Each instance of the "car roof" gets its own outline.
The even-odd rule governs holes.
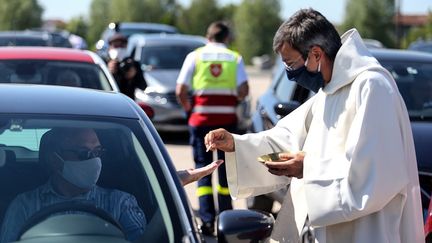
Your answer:
[[[175,44],[188,44],[193,42],[200,43],[200,44],[207,43],[207,39],[201,36],[192,35],[178,34],[168,34],[170,35],[164,34],[134,34],[129,37],[129,44],[137,46],[141,46],[151,44],[155,44],[162,45],[166,44],[170,45]]]
[[[0,84],[0,113],[5,113],[46,114],[58,115],[60,114],[77,115],[85,115],[111,117],[133,118],[137,119],[139,117],[135,109],[134,102],[124,95],[118,92],[112,92],[89,89],[72,87],[43,85],[9,84]]]
[[[369,49],[369,50],[375,58],[376,58],[381,61],[388,61],[395,60],[411,62],[432,62],[432,54],[421,52],[409,50],[401,49],[388,49],[382,48],[384,49]]]
[[[169,25],[157,23],[141,22],[120,22],[116,24],[118,24],[120,29],[140,29],[159,30],[164,30],[170,32],[177,32],[177,28],[174,27]],[[110,25],[113,26],[115,25]]]
[[[41,59],[48,60],[71,61],[94,63],[94,59],[92,57],[88,52],[81,50],[68,48],[50,47],[14,47],[0,47],[0,60],[21,59]]]

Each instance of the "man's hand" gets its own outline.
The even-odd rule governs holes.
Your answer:
[[[132,66],[133,67],[130,67],[128,71],[125,73],[125,77],[127,80],[131,80],[136,76],[137,72],[136,68]]]
[[[265,166],[267,166],[269,172],[275,175],[292,177],[301,178],[303,177],[303,162],[305,154],[304,152],[299,152],[297,153],[283,153],[279,154],[279,161],[272,162],[268,161],[265,162]]]
[[[221,150],[225,152],[231,152],[235,151],[234,144],[234,139],[231,133],[230,133],[224,129],[219,128],[221,129],[212,130],[205,136],[204,141],[206,147],[208,151],[212,149],[212,151],[217,149]]]
[[[204,167],[196,169],[190,169],[179,171],[177,171],[178,176],[179,176],[183,186],[195,181],[196,181],[214,172],[224,161],[222,160],[216,160],[218,161],[214,161],[210,164]]]
[[[110,73],[113,74],[114,74],[118,72],[118,68],[119,62],[117,60],[113,59],[113,60],[108,61],[108,68]]]

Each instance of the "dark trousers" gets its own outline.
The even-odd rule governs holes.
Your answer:
[[[200,168],[210,164],[213,160],[213,151],[206,152],[206,148],[204,142],[204,136],[210,131],[219,128],[224,128],[228,131],[235,133],[236,131],[236,125],[230,125],[228,126],[209,126],[189,127],[190,135],[190,143],[193,149],[193,155],[196,166],[196,168]],[[212,176],[210,175],[198,181],[197,193],[199,200],[199,216],[204,223],[208,222],[213,223],[216,217],[216,213],[212,183]],[[224,162],[218,169],[218,184],[217,188],[218,210],[219,213],[225,210],[232,209],[232,203],[231,198],[228,192],[228,187],[225,166]],[[218,159],[224,159],[224,151],[218,151]]]

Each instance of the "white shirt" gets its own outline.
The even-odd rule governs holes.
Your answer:
[[[227,176],[231,195],[235,198],[244,198],[274,191],[290,183],[290,192],[285,199],[274,230],[273,241],[282,242],[296,241],[307,216],[315,230],[316,242],[325,243],[357,243],[372,242],[405,243],[424,242],[423,224],[417,166],[413,138],[407,110],[393,78],[368,51],[356,30],[350,30],[341,37],[343,44],[336,56],[331,81],[314,96],[294,111],[278,122],[275,128],[256,134],[234,135],[236,153],[226,153]],[[306,155],[303,164],[303,179],[298,179],[272,175],[256,158],[264,153],[287,151],[304,151]]]
[[[177,84],[183,84],[190,87],[191,81],[192,81],[195,69],[196,54],[196,50],[187,55],[185,59],[177,80]],[[237,69],[237,86],[239,86],[245,82],[247,81],[247,76],[243,60],[241,56],[238,58]],[[209,42],[206,46],[216,46],[226,48],[226,46],[222,43]]]

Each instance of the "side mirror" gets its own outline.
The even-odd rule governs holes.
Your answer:
[[[218,216],[217,221],[217,235],[219,243],[232,242],[263,242],[270,237],[273,227],[275,220],[273,216],[269,213],[250,210],[228,210],[224,211]]]
[[[296,101],[289,101],[291,102],[287,102],[279,103],[274,106],[274,110],[278,117],[280,119],[287,115],[293,111],[300,106],[300,102]]]

